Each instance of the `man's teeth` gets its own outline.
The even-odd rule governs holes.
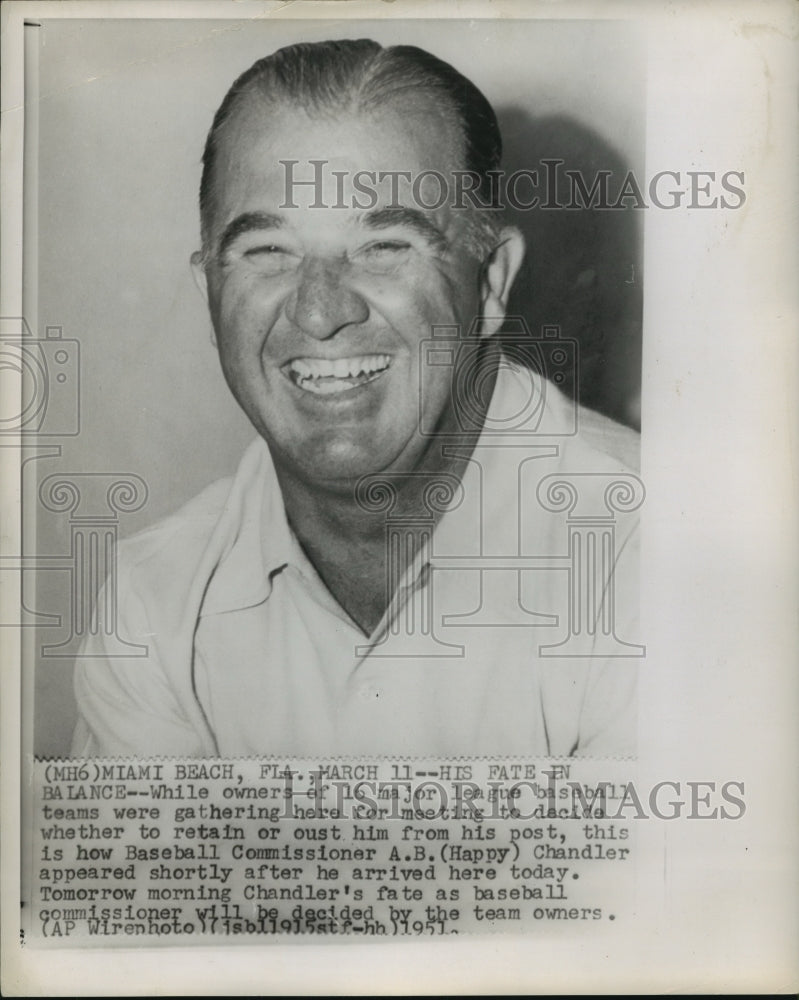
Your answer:
[[[380,354],[330,360],[315,358],[298,358],[290,362],[290,372],[295,383],[300,387],[309,391],[322,394],[342,391],[370,381],[388,368],[391,360],[389,355]]]

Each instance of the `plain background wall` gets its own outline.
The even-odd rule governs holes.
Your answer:
[[[629,166],[639,172],[643,164],[644,52],[629,25],[620,22],[556,21],[251,22],[79,20],[45,21],[40,29],[39,256],[38,335],[54,324],[81,344],[81,433],[63,441],[61,457],[33,462],[34,475],[92,471],[132,472],[144,478],[150,493],[145,508],[120,519],[120,534],[127,535],[173,510],[212,480],[232,472],[253,431],[231,398],[218,367],[205,306],[192,281],[187,260],[198,244],[197,196],[202,148],[213,114],[232,80],[256,59],[287,43],[335,37],[372,37],[384,44],[419,44],[456,66],[481,88],[506,122],[518,122],[520,130],[508,137],[518,159],[524,148],[524,123],[564,117],[603,136]],[[69,660],[37,660],[35,745],[39,754],[66,753],[75,715]],[[39,573],[35,598],[37,611],[67,615],[69,581],[66,572]],[[68,519],[39,510],[39,552],[69,552]],[[40,641],[60,641],[67,626],[40,630]],[[546,260],[547,248],[533,248],[537,261]]]

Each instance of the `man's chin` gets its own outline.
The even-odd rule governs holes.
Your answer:
[[[319,491],[352,497],[358,482],[366,476],[376,476],[385,475],[387,479],[394,473],[401,471],[400,453],[388,449],[383,453],[376,453],[372,441],[371,447],[355,448],[351,446],[340,448],[327,448],[315,453],[311,451],[295,468],[300,477],[307,486]]]

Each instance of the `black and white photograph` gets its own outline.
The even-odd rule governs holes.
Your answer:
[[[21,818],[3,856],[3,898],[9,995],[107,993],[294,992],[675,992],[795,988],[796,868],[794,699],[795,485],[788,472],[795,413],[795,156],[796,13],[786,4],[732,6],[726,20],[720,5],[468,4],[459,10],[396,4],[4,3],[2,401],[5,549],[1,556],[5,760],[18,761],[2,792]],[[486,957],[471,979],[464,956]]]
[[[421,25],[361,23],[293,23],[218,34],[196,46],[197,22],[165,25],[180,54],[154,60],[145,80],[138,62],[94,92],[64,88],[79,53],[124,59],[162,43],[163,26],[99,20],[42,25],[39,139],[39,271],[38,314],[47,317],[43,364],[73,349],[55,404],[79,409],[80,433],[30,467],[56,545],[73,530],[72,566],[39,574],[39,606],[59,611],[60,631],[47,619],[38,630],[35,751],[60,756],[248,756],[254,754],[633,755],[636,671],[645,652],[637,632],[637,510],[643,499],[638,444],[642,286],[642,221],[634,206],[643,157],[643,51],[632,27],[594,21],[546,25],[532,36],[510,23],[476,28],[442,21]],[[578,103],[563,90],[578,68],[606,84]],[[64,263],[83,240],[88,215],[98,224],[78,258],[91,290]],[[573,54],[555,78],[553,54],[565,46]],[[470,70],[493,100],[443,56]],[[204,118],[196,85],[209,92]],[[282,124],[272,137],[272,107]]]

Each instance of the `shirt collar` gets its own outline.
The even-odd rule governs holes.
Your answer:
[[[219,551],[207,587],[200,615],[223,613],[254,606],[264,601],[271,593],[273,574],[296,557],[298,545],[288,525],[279,486],[268,447],[260,437],[247,448],[231,484],[215,535]]]

